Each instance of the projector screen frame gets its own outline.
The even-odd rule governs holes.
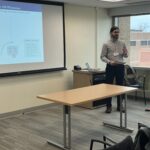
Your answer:
[[[64,62],[63,61],[64,66],[63,67],[51,68],[42,69],[34,70],[21,71],[13,72],[4,73],[0,73],[0,77],[16,76],[21,75],[37,74],[38,73],[45,73],[57,71],[67,70],[66,65],[66,52],[65,47],[66,49],[65,40],[65,25],[64,10],[64,3],[60,2],[47,1],[37,0],[5,0],[3,1],[19,2],[32,3],[39,4],[54,5],[58,6],[62,6],[62,10],[63,24],[63,46]]]

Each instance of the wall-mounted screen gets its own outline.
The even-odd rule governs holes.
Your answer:
[[[64,5],[61,3],[53,3],[37,1],[33,2],[14,1],[0,0],[0,18],[1,22],[0,29],[0,76],[23,74],[42,72],[58,70],[62,70],[66,69],[65,64],[65,54],[64,17]]]

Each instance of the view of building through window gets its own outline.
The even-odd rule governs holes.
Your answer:
[[[122,36],[121,34],[121,39],[124,39],[125,41],[129,41],[129,45],[128,47],[130,56],[130,64],[134,66],[150,66],[150,20],[150,15],[137,15],[139,16],[122,17],[116,18],[115,21],[115,25],[117,25],[117,23],[122,31],[123,29],[123,33],[121,30]],[[130,36],[126,36],[127,32],[131,32],[128,35]]]

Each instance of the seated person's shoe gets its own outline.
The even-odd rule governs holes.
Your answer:
[[[146,108],[145,111],[150,111],[150,108]]]
[[[126,109],[122,108],[122,112],[125,113],[125,110]],[[120,111],[120,107],[117,107],[117,111]]]
[[[108,107],[106,107],[105,113],[111,113],[112,109],[112,107],[110,106]]]

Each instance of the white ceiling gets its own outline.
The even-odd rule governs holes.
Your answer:
[[[106,2],[99,0],[47,0],[50,1],[65,2],[65,3],[79,5],[90,6],[94,7],[107,8],[123,7],[124,6],[140,5],[142,5],[147,4],[145,5],[150,5],[150,0],[126,0],[118,2]]]

